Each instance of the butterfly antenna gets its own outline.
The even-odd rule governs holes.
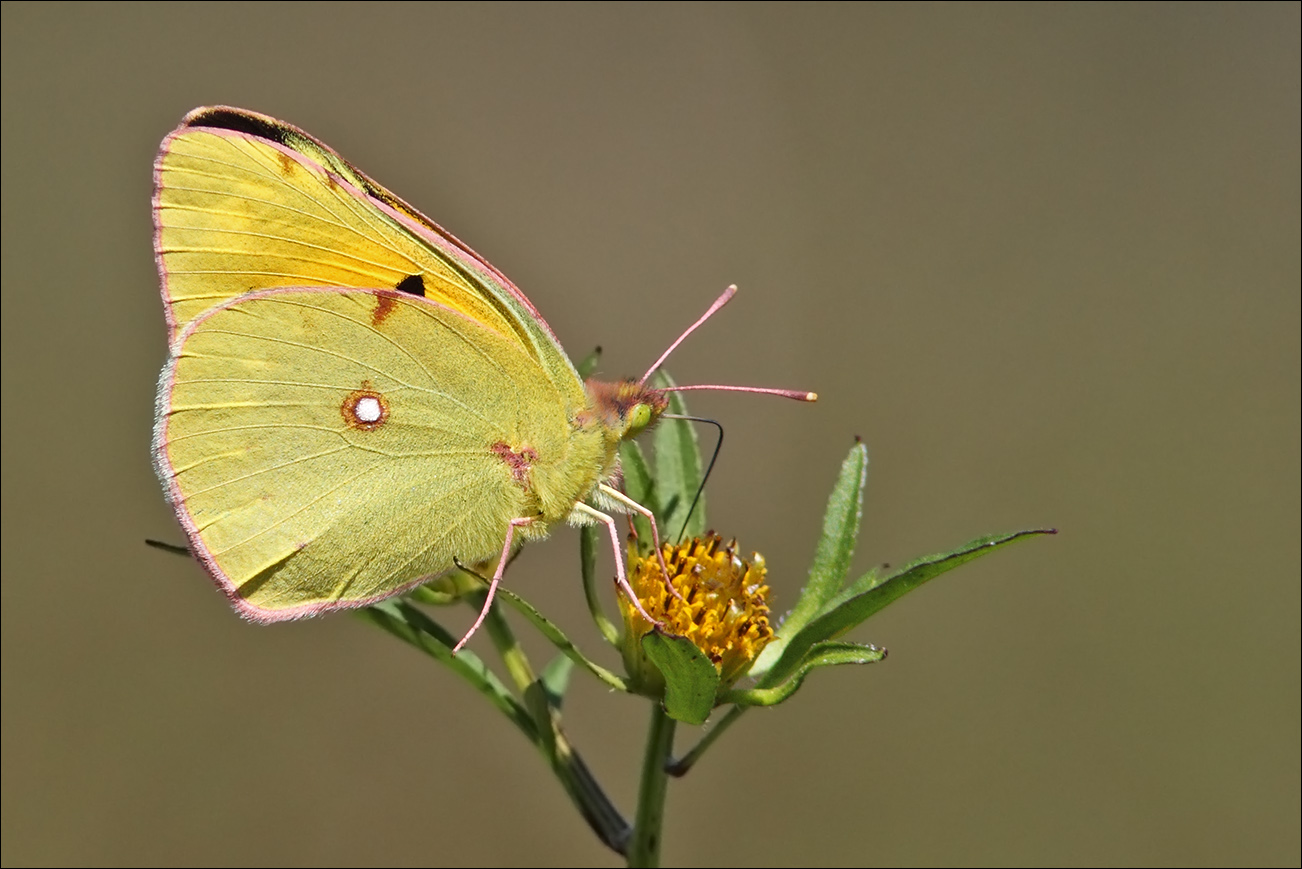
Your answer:
[[[664,414],[662,418],[677,419],[712,425],[717,429],[718,438],[710,460],[685,517],[677,539],[681,543],[693,513],[700,501],[705,486],[711,474],[721,450],[724,434],[724,430],[721,424],[716,420],[691,416],[671,414]]]
[[[773,395],[799,401],[810,402],[817,402],[817,393],[808,391],[712,384],[699,385],[675,386],[661,388],[661,392],[676,392],[696,390],[734,391],[741,392]]]
[[[682,333],[656,361],[640,379],[639,384],[645,384],[653,373],[658,370],[671,353],[694,331],[723,306],[736,294],[737,288],[735,284],[729,286],[712,304],[702,316]]]
[[[732,391],[774,395],[800,401],[812,402],[817,400],[817,394],[813,392],[781,389],[710,384],[705,385],[672,386],[661,389],[665,392],[703,390]],[[711,305],[703,315],[682,333],[656,361],[640,379],[639,384],[645,384],[652,374],[658,370],[669,356],[686,338],[729,301],[738,292],[735,284],[729,286]]]

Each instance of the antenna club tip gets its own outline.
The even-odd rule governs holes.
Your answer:
[[[818,393],[810,391],[806,393],[804,400],[808,402],[816,402],[818,399]]]

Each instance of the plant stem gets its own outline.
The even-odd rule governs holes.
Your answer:
[[[508,670],[524,697],[526,707],[532,714],[537,732],[536,743],[581,814],[604,844],[620,854],[630,833],[627,824],[561,730],[559,710],[550,705],[542,686],[498,605],[494,602],[485,621],[485,626]],[[474,596],[481,607],[485,593]]]
[[[536,679],[532,667],[515,637],[500,608],[495,600],[485,619],[485,626],[492,641],[519,691],[524,692]],[[481,607],[487,596],[485,592],[471,595],[475,607]]]
[[[653,703],[639,789],[637,812],[632,838],[628,845],[627,862],[628,867],[657,867],[659,863],[667,782],[666,765],[671,759],[676,722],[667,715],[658,703]]]
[[[603,844],[619,854],[624,854],[631,834],[630,828],[618,809],[609,799],[578,753],[570,744],[556,721],[556,729],[551,732],[551,764],[554,772],[587,823]]]
[[[602,611],[595,585],[597,548],[598,543],[596,529],[591,526],[585,526],[580,532],[581,571],[585,596],[593,620],[605,640],[612,646],[618,648],[620,641],[620,632]]]

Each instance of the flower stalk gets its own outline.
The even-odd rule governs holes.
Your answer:
[[[659,866],[668,778],[667,773],[671,761],[676,722],[666,714],[660,704],[652,704],[646,745],[643,758],[638,796],[637,812],[632,836],[626,856],[628,867],[652,867]]]

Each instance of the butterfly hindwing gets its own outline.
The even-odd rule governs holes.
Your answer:
[[[516,343],[458,311],[402,292],[330,287],[263,290],[201,313],[181,334],[160,383],[155,461],[196,553],[247,617],[268,621],[372,602],[451,568],[456,557],[469,564],[497,554],[509,519],[558,512],[540,493],[570,500],[595,485],[600,463],[592,461],[591,479],[574,473],[576,440],[565,402],[538,361]],[[559,472],[565,486],[548,481]]]

